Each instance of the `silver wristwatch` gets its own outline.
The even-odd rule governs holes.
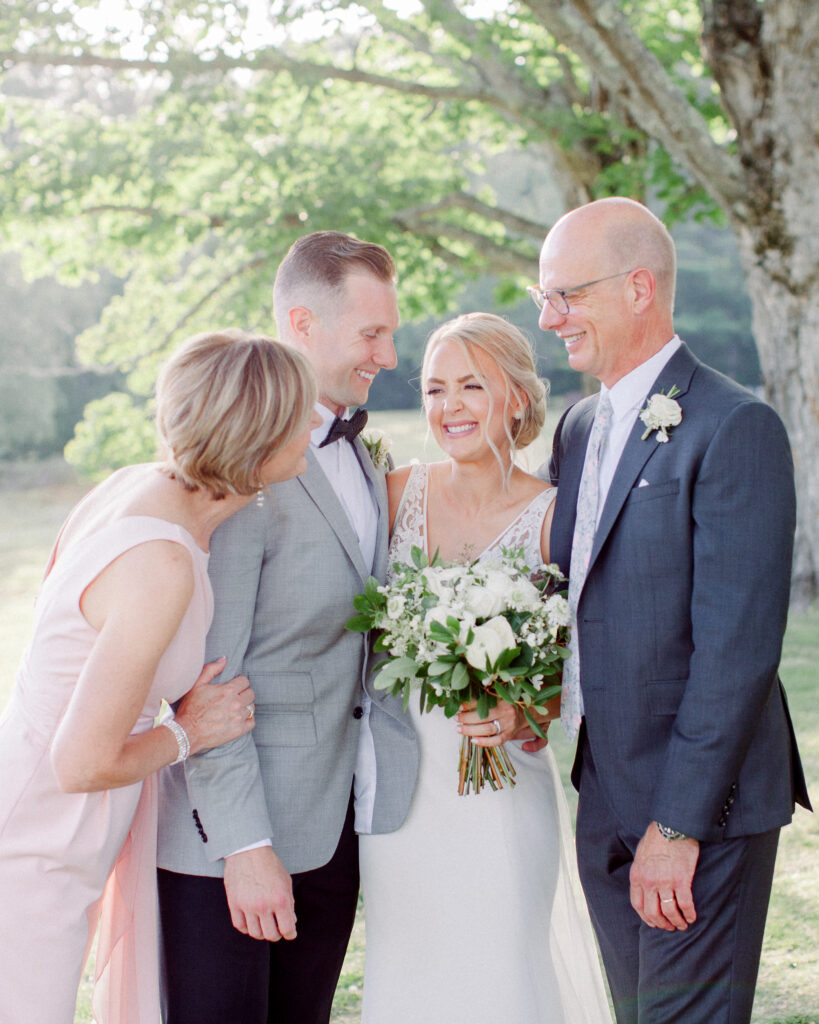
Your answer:
[[[663,838],[669,841],[689,838],[686,834],[659,823],[660,822],[655,822],[656,826]]]

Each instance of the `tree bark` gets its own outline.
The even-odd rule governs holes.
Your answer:
[[[792,598],[800,606],[817,598],[819,575],[819,242],[819,157],[815,122],[819,105],[819,77],[816,73],[819,44],[819,7],[811,0],[779,0],[761,5],[754,0],[715,0],[704,5],[704,45],[737,132],[736,144],[745,187],[744,199],[725,208],[738,243],[752,304],[753,326],[768,400],[784,420],[794,453],[797,487],[797,526]]]

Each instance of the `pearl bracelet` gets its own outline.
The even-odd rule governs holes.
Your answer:
[[[170,764],[174,765],[184,761],[189,757],[191,748],[189,739],[184,729],[176,720],[170,718],[160,723],[165,726],[172,732],[176,739],[178,747],[178,753],[176,759]]]

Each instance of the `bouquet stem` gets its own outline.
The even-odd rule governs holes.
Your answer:
[[[486,783],[495,791],[503,788],[505,782],[512,788],[515,784],[515,769],[503,744],[492,747],[482,747],[474,744],[471,737],[463,736],[461,742],[459,764],[459,780],[458,791],[459,795],[468,795],[472,792],[478,794]]]

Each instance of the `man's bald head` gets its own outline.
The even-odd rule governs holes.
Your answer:
[[[665,225],[644,205],[624,197],[608,197],[585,205],[567,213],[558,220],[547,236],[545,246],[553,235],[570,234],[578,247],[596,253],[601,268],[599,276],[642,267],[650,270],[656,281],[657,301],[665,304],[669,312],[673,311],[676,282],[676,256],[674,243]]]

